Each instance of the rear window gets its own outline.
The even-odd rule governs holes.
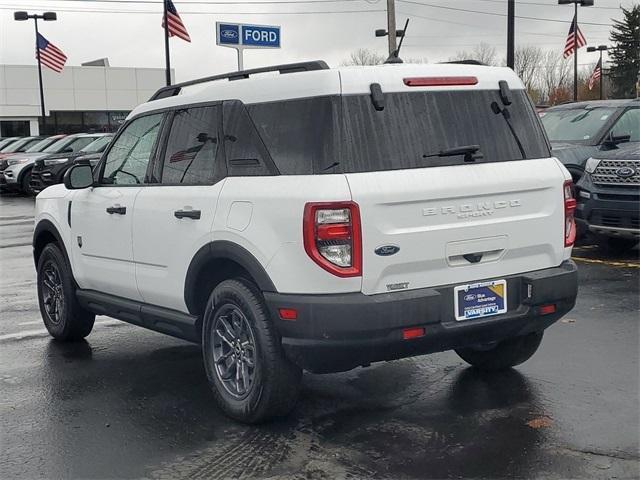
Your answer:
[[[483,158],[475,162],[493,162],[550,157],[547,141],[537,116],[526,93],[521,90],[512,91],[512,104],[507,107],[510,124],[518,138],[516,139],[503,115],[494,113],[490,105],[495,102],[502,107],[498,91],[467,91],[384,93],[384,111],[374,109],[370,95],[357,95],[324,97],[249,105],[248,109],[258,132],[281,174],[346,173],[417,168],[464,163],[464,155],[441,157],[436,156],[440,151],[462,146],[478,145]],[[523,155],[518,144],[518,139],[522,145]]]

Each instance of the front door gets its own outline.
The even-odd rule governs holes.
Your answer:
[[[94,290],[134,300],[141,300],[136,284],[132,240],[133,211],[136,198],[147,183],[147,168],[155,150],[163,114],[153,114],[137,118],[131,122],[114,141],[106,156],[97,186],[77,192],[73,197],[71,211],[72,253],[76,276],[80,288]]]

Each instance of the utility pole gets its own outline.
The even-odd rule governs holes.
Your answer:
[[[41,60],[40,55],[40,50],[38,47],[39,32],[38,27],[38,19],[41,19],[45,21],[53,21],[57,20],[57,14],[54,12],[46,12],[40,15],[36,14],[28,14],[28,12],[22,11],[14,12],[14,20],[19,21],[25,21],[29,19],[34,19],[36,42],[36,55],[38,67],[39,89],[41,108],[41,119],[40,121],[43,131],[45,126],[46,114],[43,85]]]
[[[387,9],[388,25],[387,29],[388,37],[388,41],[389,57],[393,56],[397,48],[396,27],[395,0],[387,0]]]
[[[514,70],[515,60],[515,0],[508,0],[507,25],[507,66]]]

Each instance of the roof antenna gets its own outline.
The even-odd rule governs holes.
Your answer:
[[[399,56],[400,51],[406,34],[409,21],[409,18],[407,18],[403,31],[403,33],[399,43],[398,47],[387,59],[384,63],[387,64],[392,64],[403,63],[403,60]]]

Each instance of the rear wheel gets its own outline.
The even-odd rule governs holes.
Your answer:
[[[80,306],[75,296],[75,287],[70,269],[62,252],[56,243],[50,243],[43,250],[38,260],[37,273],[37,289],[40,311],[46,328],[54,339],[65,341],[70,341],[82,339],[90,333],[94,325],[95,315]]]
[[[217,403],[228,416],[245,423],[256,423],[287,414],[293,409],[297,400],[301,375],[301,370],[286,358],[281,346],[279,337],[270,319],[261,294],[253,283],[244,279],[225,280],[215,288],[209,299],[204,316],[202,340],[204,363],[210,385]]]
[[[541,342],[543,336],[543,332],[535,332],[527,335],[511,338],[498,343],[496,345],[486,349],[480,348],[463,348],[454,350],[465,361],[471,365],[483,370],[490,371],[503,370],[521,364],[530,358],[537,350]]]

